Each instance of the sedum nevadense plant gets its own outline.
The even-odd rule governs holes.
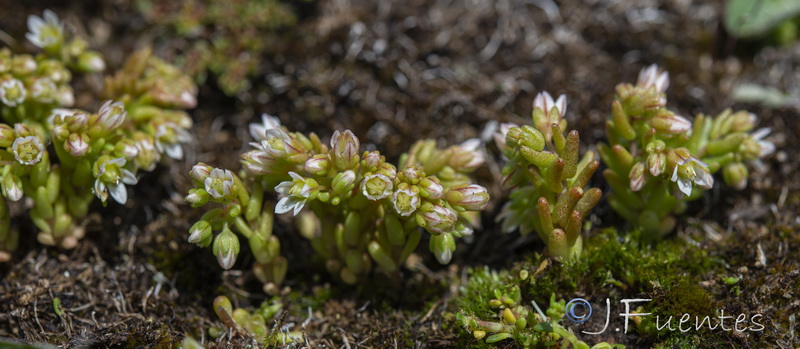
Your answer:
[[[523,236],[535,231],[546,244],[551,255],[562,258],[574,257],[580,254],[582,243],[581,233],[583,226],[583,221],[602,196],[601,190],[596,188],[584,189],[599,165],[593,152],[588,152],[579,160],[579,134],[574,130],[564,135],[568,123],[564,117],[566,110],[566,96],[562,95],[555,101],[548,92],[541,92],[534,98],[532,114],[533,126],[526,125],[502,124],[499,133],[495,135],[495,141],[508,161],[503,170],[502,189],[513,191],[498,218],[503,220],[502,230],[508,232],[518,228]]]
[[[602,144],[597,148],[607,168],[603,173],[611,188],[609,202],[613,209],[626,219],[651,234],[660,235],[670,232],[676,224],[674,215],[685,211],[687,201],[699,198],[704,190],[712,189],[714,182],[713,174],[721,169],[724,182],[737,189],[743,189],[747,184],[749,173],[747,162],[761,168],[760,159],[774,152],[775,146],[764,138],[771,132],[767,127],[754,131],[757,117],[750,112],[725,110],[715,117],[698,114],[693,122],[666,109],[666,90],[669,84],[668,72],[659,73],[657,65],[651,65],[640,72],[637,84],[621,84],[617,86],[616,96],[606,128],[609,144]]]
[[[162,153],[180,159],[182,152],[178,143],[190,140],[187,131],[192,122],[186,113],[177,109],[194,107],[195,86],[175,83],[188,79],[162,62],[137,54],[128,62],[144,59],[143,68],[136,74],[129,74],[127,80],[115,78],[106,81],[107,100],[96,112],[68,108],[74,104],[69,63],[57,59],[67,59],[72,56],[54,54],[55,48],[69,46],[63,43],[63,28],[54,13],[46,11],[44,20],[35,16],[29,19],[29,40],[49,51],[41,55],[14,54],[8,49],[0,49],[0,186],[3,196],[0,200],[0,261],[8,260],[18,241],[18,232],[11,226],[8,202],[22,201],[25,196],[31,198],[28,214],[39,230],[37,238],[40,243],[68,248],[74,247],[84,233],[83,224],[95,195],[105,204],[109,197],[123,205],[127,200],[127,185],[136,185],[138,170],[153,170]]]
[[[189,240],[205,247],[212,242],[212,230],[222,230],[214,239],[214,251],[224,269],[231,268],[238,252],[238,240],[229,227],[234,227],[249,240],[256,257],[258,269],[264,262],[279,258],[281,262],[281,278],[274,280],[260,276],[261,281],[279,283],[285,273],[285,260],[277,256],[279,249],[277,239],[271,236],[271,217],[268,212],[262,212],[263,190],[273,188],[281,197],[274,209],[275,213],[299,215],[298,229],[325,263],[327,269],[347,283],[354,284],[371,270],[373,263],[384,273],[393,274],[421,242],[420,226],[431,234],[429,247],[440,263],[449,263],[455,248],[455,239],[472,233],[472,226],[478,222],[477,212],[487,204],[489,196],[485,188],[471,183],[468,174],[483,163],[484,157],[477,149],[480,141],[474,140],[442,150],[431,140],[418,142],[401,159],[399,167],[389,163],[377,150],[360,153],[360,142],[351,131],[335,132],[328,147],[315,134],[305,135],[285,130],[276,118],[264,115],[262,124],[252,124],[249,131],[257,142],[251,143],[254,149],[242,155],[243,170],[241,179],[228,170],[205,168],[201,175],[192,174],[197,184],[186,199],[198,207],[209,201],[221,203],[224,207],[210,211],[192,229]],[[270,226],[259,224],[267,219]],[[266,240],[265,247],[261,248],[261,240]],[[250,206],[255,200],[256,208]]]

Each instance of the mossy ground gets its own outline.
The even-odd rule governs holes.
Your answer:
[[[734,84],[741,81],[757,82],[800,94],[799,47],[765,48],[738,44],[718,29],[722,0],[698,3],[675,1],[597,2],[561,1],[558,13],[526,1],[321,1],[293,3],[299,14],[297,26],[280,32],[258,69],[263,76],[252,81],[252,90],[227,98],[211,77],[200,89],[200,105],[192,112],[198,141],[191,145],[185,162],[163,167],[141,179],[127,206],[95,207],[103,219],[89,222],[87,238],[72,252],[42,247],[27,233],[12,263],[0,266],[0,336],[75,347],[169,347],[188,334],[211,347],[243,347],[254,342],[240,335],[210,339],[207,328],[221,325],[210,308],[216,294],[229,295],[239,307],[256,307],[266,299],[248,268],[251,262],[244,252],[233,271],[221,273],[211,253],[186,243],[186,230],[199,213],[181,201],[189,185],[186,172],[198,160],[221,167],[238,168],[238,156],[247,137],[247,124],[264,111],[278,116],[290,129],[328,136],[336,129],[349,128],[368,146],[375,146],[393,159],[422,135],[450,145],[480,135],[487,121],[528,123],[533,95],[542,90],[570,96],[567,118],[587,145],[603,139],[602,129],[616,82],[634,81],[640,68],[656,61],[670,72],[669,106],[688,116],[699,112],[716,113],[728,107],[745,108],[760,116],[760,126],[771,127],[779,151],[765,162],[766,172],[753,176],[745,191],[715,189],[691,205],[675,233],[656,243],[644,243],[603,203],[595,209],[583,259],[574,265],[550,261],[540,273],[543,245],[534,238],[501,233],[494,220],[504,197],[496,180],[501,164],[493,145],[486,166],[477,172],[478,182],[490,188],[493,198],[473,244],[460,244],[452,265],[440,267],[422,246],[399,276],[378,276],[370,283],[354,289],[335,283],[308,256],[312,251],[284,218],[277,219],[276,231],[291,262],[283,308],[271,329],[300,331],[309,347],[469,347],[477,344],[454,320],[457,311],[493,316],[479,297],[489,289],[470,284],[484,269],[506,270],[512,282],[521,268],[531,271],[522,298],[544,305],[551,293],[568,300],[579,296],[604,309],[604,299],[652,298],[652,313],[701,315],[716,306],[731,313],[764,313],[765,330],[759,333],[638,331],[578,336],[588,342],[624,343],[630,347],[798,347],[800,260],[797,213],[800,209],[800,183],[794,179],[800,169],[800,120],[795,107],[772,109],[752,104],[737,104],[728,97]],[[140,43],[152,42],[157,53],[170,60],[186,46],[186,38],[163,36],[164,30],[143,19],[131,1],[88,2],[4,1],[0,29],[14,38],[24,38],[26,16],[50,6],[81,32],[91,33],[90,42],[108,57],[108,65],[115,68]],[[94,88],[98,82],[91,77],[75,77],[83,87]],[[30,233],[34,227],[20,217],[11,223]],[[603,317],[594,316],[584,328],[600,329]],[[56,296],[65,310],[59,317],[52,308]],[[613,316],[609,328],[623,327],[622,318]],[[513,347],[513,341],[502,341],[496,347]],[[79,106],[92,101],[78,94]],[[593,186],[606,187],[598,175]],[[4,44],[24,47],[1,37]]]

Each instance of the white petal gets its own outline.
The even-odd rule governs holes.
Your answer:
[[[182,159],[183,155],[183,151],[181,146],[177,143],[173,144],[169,144],[166,148],[166,153],[170,158],[178,160]]]
[[[284,181],[277,185],[274,189],[277,193],[285,195],[289,193],[289,192],[293,186],[293,182],[289,181]]]
[[[759,140],[758,143],[760,148],[760,152],[759,156],[762,157],[766,156],[773,153],[774,152],[776,148],[774,144],[768,141],[763,141]]]
[[[440,253],[436,254],[437,260],[442,264],[448,264],[450,261],[452,257],[452,251],[448,248],[444,248]]]
[[[692,189],[692,185],[690,180],[686,179],[679,178],[677,182],[679,188],[681,192],[682,192],[688,196],[691,195]]]
[[[472,138],[462,143],[459,147],[464,150],[468,151],[472,151],[477,150],[481,143],[480,139],[476,138]]]
[[[231,268],[235,264],[236,258],[236,256],[235,252],[233,248],[229,248],[228,252],[224,254],[220,254],[218,257],[218,262],[221,267],[226,270]]]
[[[253,139],[261,141],[261,140],[265,140],[266,136],[266,128],[261,124],[253,123],[249,125],[249,129],[251,136]]]
[[[562,117],[566,112],[567,104],[567,99],[566,95],[561,94],[559,97],[555,102],[556,107],[559,109],[559,113]]]
[[[134,174],[130,171],[126,169],[122,169],[121,174],[122,174],[121,178],[122,182],[126,184],[133,185],[137,184],[138,180]]]
[[[672,176],[670,180],[674,182],[676,182],[678,179],[678,170],[679,166],[676,165],[674,168],[674,170]]]
[[[296,173],[291,171],[290,171],[288,174],[294,179],[303,181],[305,179]]]
[[[295,203],[294,208],[293,215],[295,216],[301,211],[304,206],[306,202],[306,201],[304,198],[303,200],[299,200]]]
[[[108,194],[106,190],[106,187],[104,183],[98,179],[98,180],[95,181],[95,185],[94,187],[96,196],[104,202],[107,200]]]
[[[115,164],[119,166],[120,167],[124,166],[126,163],[126,159],[122,158],[114,158],[116,159],[109,160],[108,163],[111,164]]]
[[[294,198],[290,196],[286,196],[282,198],[281,198],[277,204],[276,203],[275,212],[277,214],[283,214],[287,212],[288,212],[294,208],[295,204]]]
[[[109,187],[109,192],[114,200],[121,204],[125,204],[127,200],[127,190],[124,184],[120,182],[116,184]]]

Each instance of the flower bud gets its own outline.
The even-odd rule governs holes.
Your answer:
[[[464,142],[453,150],[454,151],[448,163],[454,168],[461,172],[469,172],[474,170],[485,162],[483,153],[479,149],[481,143],[480,139],[474,138]]]
[[[102,72],[105,68],[105,63],[100,54],[96,52],[92,51],[85,51],[78,55],[77,62],[77,66],[79,70],[86,72]]]
[[[67,85],[59,86],[55,97],[58,105],[65,107],[69,107],[73,106],[75,101],[73,92],[71,87]]]
[[[20,178],[13,174],[8,174],[3,177],[2,186],[2,192],[5,197],[12,201],[17,201],[22,198],[24,193],[22,183]]]
[[[385,161],[378,151],[370,151],[364,153],[362,157],[362,166],[364,171],[373,172],[380,168]]]
[[[335,131],[331,140],[331,150],[332,158],[336,167],[341,170],[352,169],[357,166],[359,162],[359,158],[358,154],[360,146],[360,143],[358,139],[349,129],[343,132]]]
[[[72,156],[77,157],[83,157],[90,148],[89,143],[89,138],[87,135],[83,134],[72,133],[64,144],[64,149],[68,151]]]
[[[421,225],[430,232],[435,234],[448,233],[454,229],[457,218],[457,214],[452,210],[442,206],[434,205],[430,211],[419,213],[425,224]]]
[[[753,129],[757,120],[757,116],[752,113],[744,111],[739,111],[731,115],[732,121],[730,125],[730,132],[747,132]]]
[[[744,189],[747,185],[749,173],[747,167],[743,163],[739,162],[735,162],[727,164],[723,167],[723,178],[726,184],[738,190]]]
[[[630,189],[635,192],[639,191],[643,186],[645,182],[645,165],[641,162],[637,162],[631,169],[629,174],[630,182]]]
[[[418,185],[420,187],[422,196],[433,200],[442,198],[444,191],[443,187],[435,177],[429,176],[421,179]]]
[[[139,154],[139,150],[136,146],[135,142],[129,138],[126,138],[119,141],[115,146],[115,150],[119,156],[126,158],[128,160],[134,160]]]
[[[407,188],[396,190],[393,194],[391,200],[396,211],[400,215],[406,217],[410,215],[420,206],[421,202],[418,194],[414,192],[411,188],[405,187]]]
[[[346,170],[348,171],[338,173],[335,177],[332,182],[333,191],[339,194],[344,194],[350,192],[354,188],[356,176],[354,171],[350,170]]]
[[[25,165],[33,165],[41,161],[44,154],[44,147],[38,137],[34,136],[28,136],[26,137],[20,137],[16,138],[12,145],[12,150],[17,161]]]
[[[17,138],[15,132],[13,128],[6,124],[0,124],[0,148],[6,148],[12,145],[16,138]]]
[[[501,150],[505,149],[507,147],[506,140],[507,135],[509,130],[514,127],[518,127],[518,125],[511,123],[501,123],[497,133],[493,134],[493,137],[498,148]]]
[[[387,176],[378,173],[366,176],[361,183],[361,189],[364,196],[373,201],[382,199],[388,197],[392,193],[393,187],[393,182]]]
[[[32,56],[25,54],[21,55],[17,55],[12,58],[12,65],[11,69],[13,74],[19,76],[25,76],[31,74],[37,70],[38,66],[35,60]]]
[[[305,162],[304,167],[305,171],[312,174],[317,175],[322,175],[326,173],[330,168],[330,162],[327,155],[317,154],[312,157]]]
[[[418,184],[420,180],[425,176],[425,173],[421,166],[412,166],[403,170],[402,175],[402,179],[407,182],[411,184]]]
[[[665,171],[666,167],[666,158],[665,154],[658,152],[660,153],[652,153],[648,156],[647,161],[647,165],[650,173],[654,176],[659,176]]]
[[[200,183],[204,182],[206,178],[208,178],[211,172],[214,168],[202,162],[200,162],[192,167],[190,172],[190,176],[195,180]]]
[[[657,130],[664,133],[673,134],[681,134],[686,132],[690,130],[692,126],[691,122],[687,119],[681,116],[675,115],[659,115],[651,118],[651,126]]]
[[[240,246],[238,238],[226,225],[220,234],[218,234],[214,240],[212,249],[214,254],[217,258],[219,264],[223,269],[227,270],[233,267],[240,249]]]
[[[63,115],[63,122],[67,128],[71,132],[84,132],[89,120],[89,116],[83,112],[77,112],[69,114],[70,110],[65,110],[65,115]],[[56,115],[61,115],[60,113]]]
[[[10,107],[14,107],[24,102],[27,92],[22,82],[16,79],[11,78],[0,83],[0,102]]]
[[[98,114],[97,124],[103,132],[110,132],[118,128],[124,123],[127,113],[124,108],[124,104],[120,101],[114,102],[108,99],[101,107]]]
[[[190,229],[189,233],[188,242],[199,245],[200,247],[204,247],[209,245],[212,241],[212,230],[211,226],[209,222],[205,220],[200,220],[193,225]]]
[[[454,237],[449,233],[441,233],[443,234],[435,235],[431,236],[429,247],[430,250],[441,264],[447,264],[451,259],[456,247]]]
[[[189,194],[185,197],[185,201],[189,202],[193,207],[199,207],[205,205],[209,199],[209,195],[204,188],[199,188],[189,189]]]
[[[447,201],[456,208],[460,208],[471,211],[477,211],[483,209],[489,201],[489,195],[487,189],[479,185],[472,184],[474,185],[464,185],[452,188],[447,192],[446,197]]]

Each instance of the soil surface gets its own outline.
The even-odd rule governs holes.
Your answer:
[[[73,348],[92,347],[152,348],[171,347],[188,334],[208,347],[246,347],[256,342],[237,333],[210,339],[208,326],[223,327],[211,310],[215,295],[229,295],[239,307],[256,307],[266,299],[249,268],[252,261],[244,250],[233,271],[222,272],[211,252],[186,242],[188,227],[202,214],[182,201],[189,187],[188,169],[199,160],[223,168],[239,169],[238,156],[248,140],[247,125],[264,112],[275,115],[291,130],[317,133],[325,140],[337,129],[351,128],[367,148],[377,148],[393,161],[419,137],[436,138],[442,146],[484,136],[484,129],[491,122],[529,123],[532,99],[540,90],[569,96],[569,127],[579,130],[584,147],[603,140],[603,129],[617,82],[634,82],[640,69],[655,62],[670,72],[669,107],[684,115],[715,114],[727,108],[747,109],[759,116],[759,127],[771,127],[778,151],[764,161],[764,172],[752,174],[746,190],[715,189],[693,204],[672,239],[693,238],[727,263],[732,274],[741,275],[741,294],[731,294],[714,275],[702,287],[733,312],[763,313],[769,321],[757,340],[782,349],[800,345],[798,326],[800,282],[800,182],[796,181],[800,165],[800,105],[775,108],[737,102],[730,97],[733,87],[744,82],[763,84],[800,96],[800,41],[785,47],[764,47],[731,39],[721,27],[722,1],[654,0],[637,1],[397,0],[322,0],[292,4],[300,15],[296,26],[283,31],[264,58],[251,90],[227,98],[210,78],[200,89],[199,105],[192,113],[197,141],[187,147],[187,160],[164,164],[141,179],[125,205],[95,206],[96,217],[87,225],[87,236],[74,251],[45,248],[35,242],[34,226],[22,216],[11,221],[23,231],[22,243],[11,262],[0,266],[0,336]],[[427,251],[425,240],[397,280],[378,275],[368,284],[353,288],[341,285],[305,256],[313,252],[283,216],[275,222],[289,266],[283,310],[274,321],[273,330],[301,331],[307,348],[444,348],[462,345],[452,319],[452,301],[471,266],[507,267],[544,248],[536,238],[501,233],[495,219],[504,198],[496,179],[502,166],[497,149],[487,141],[488,164],[477,172],[477,182],[490,188],[493,199],[483,216],[483,226],[472,243],[461,242],[450,266],[440,266]],[[117,67],[135,47],[151,43],[157,54],[169,60],[180,54],[182,38],[165,36],[138,13],[133,1],[24,2],[3,0],[0,16],[0,43],[12,45],[6,37],[24,38],[26,16],[50,7],[107,56],[109,67]],[[625,230],[623,221],[601,202],[591,219],[596,229],[612,226]],[[637,347],[651,345],[629,335],[612,333],[595,339]],[[736,348],[750,342],[732,335],[724,340]],[[75,77],[79,84],[94,87],[93,77]],[[593,185],[606,188],[598,171]]]

